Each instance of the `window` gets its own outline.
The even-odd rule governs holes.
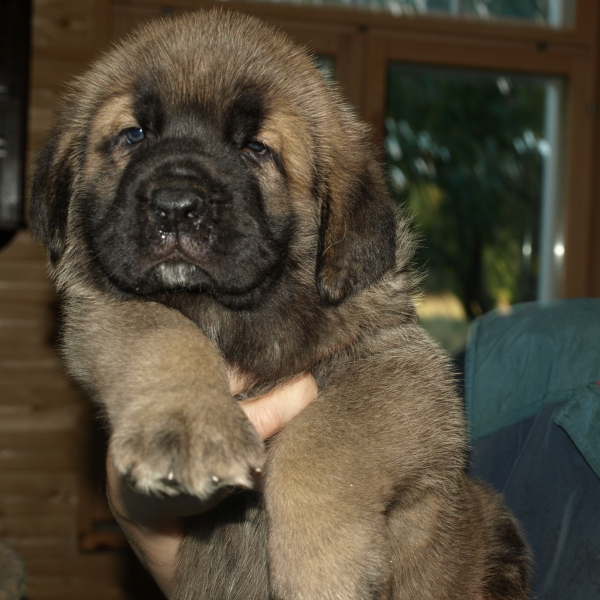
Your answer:
[[[396,16],[424,15],[450,17],[465,17],[483,20],[511,20],[534,23],[539,26],[561,27],[572,25],[575,0],[263,0],[267,2],[288,2],[292,4],[326,7],[345,7],[374,12],[386,12]]]
[[[562,79],[491,71],[409,66],[393,62],[388,65],[385,149],[392,194],[413,216],[417,230],[423,239],[416,261],[427,270],[421,311],[424,323],[449,350],[456,351],[464,347],[469,320],[484,312],[518,302],[559,298],[562,278],[562,254],[564,239],[559,209],[562,203],[562,132],[564,99]]]
[[[431,302],[421,307],[423,315],[449,349],[458,349],[470,319],[482,311],[520,301],[600,294],[596,272],[600,268],[592,218],[596,214],[593,180],[596,86],[596,43],[593,38],[600,9],[598,2],[580,0],[573,29],[554,29],[454,20],[406,19],[395,32],[379,23],[369,28],[365,42],[367,57],[364,112],[380,133],[390,174],[390,185],[395,197],[417,211],[416,218],[425,242],[419,259],[431,274],[427,282]],[[470,226],[456,219],[469,207]],[[453,161],[462,152],[464,173]],[[464,264],[459,261],[458,249],[463,253]],[[457,137],[454,142],[449,137],[453,129]]]

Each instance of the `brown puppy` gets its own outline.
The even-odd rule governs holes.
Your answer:
[[[365,127],[300,50],[285,37],[249,17],[214,11],[151,24],[111,51],[76,82],[64,105],[54,133],[40,156],[32,192],[31,226],[48,248],[57,285],[65,303],[64,348],[69,371],[103,404],[111,429],[110,451],[119,471],[139,490],[152,494],[190,493],[206,499],[223,486],[247,488],[265,459],[259,438],[228,391],[226,371],[232,369],[246,378],[249,396],[305,371],[312,371],[320,387],[320,397],[271,442],[266,454],[264,494],[240,493],[193,521],[181,552],[176,598],[213,600],[526,599],[529,557],[517,525],[492,492],[465,476],[466,436],[462,405],[455,392],[447,361],[418,327],[413,304],[414,283],[410,268],[413,242],[404,221],[397,218]]]

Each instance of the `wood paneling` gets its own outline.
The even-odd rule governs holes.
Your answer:
[[[94,430],[87,401],[67,378],[55,347],[56,329],[56,301],[47,273],[45,251],[23,230],[0,253],[0,539],[8,541],[25,560],[29,581],[28,600],[125,600],[160,597],[128,552],[82,550],[82,514],[108,515],[91,453],[88,432]],[[108,42],[108,21],[111,5],[109,0],[34,0],[34,9],[28,142],[29,170],[34,156],[50,129],[55,103],[66,82],[84,69],[87,64]]]
[[[116,540],[114,530],[89,531],[91,519],[103,520],[108,517],[97,474],[102,470],[101,444],[97,441],[87,402],[64,374],[55,346],[55,298],[47,277],[44,251],[23,231],[0,254],[0,538],[10,541],[26,560],[30,583],[29,600],[120,600],[159,597],[129,553],[97,549]],[[167,4],[187,9],[212,4],[206,0],[34,0],[33,42],[28,144],[30,161],[50,129],[54,104],[66,81],[78,73],[111,39],[125,34],[137,22],[162,15]],[[251,5],[238,2],[230,5],[268,17],[314,50],[338,57],[339,75],[349,97],[376,122],[379,109],[372,98],[383,98],[385,82],[384,60],[392,54],[390,36],[397,36],[393,17],[329,9],[301,8],[265,3]],[[404,43],[406,53],[445,51],[444,37],[473,36],[473,26],[462,21],[404,19],[402,36],[392,46]],[[520,28],[520,48],[531,48],[541,40],[555,52],[555,59],[573,63],[569,53],[581,53],[582,40],[597,40],[598,14],[592,19],[579,21],[573,30],[559,31],[527,27]],[[593,236],[594,252],[581,260],[582,269],[573,268],[578,278],[585,269],[594,285],[588,288],[600,294],[600,238]],[[600,201],[596,193],[590,199],[589,181],[581,191],[587,219],[592,201],[594,224],[580,222],[577,226],[586,230],[582,237],[588,246],[590,233],[600,225]],[[500,38],[514,39],[515,28],[507,25],[489,26],[481,23],[479,37],[485,40],[492,31]],[[588,132],[592,109],[588,121],[581,110],[577,126],[583,129],[587,147],[592,143]],[[367,45],[364,37],[376,31],[384,43]],[[596,118],[595,163],[600,163],[597,144],[600,136]],[[580,0],[580,6],[593,7],[596,0]],[[515,45],[515,66],[522,54]],[[370,73],[369,86],[359,73]],[[585,168],[591,169],[589,146]],[[468,56],[476,56],[476,50],[470,47]]]

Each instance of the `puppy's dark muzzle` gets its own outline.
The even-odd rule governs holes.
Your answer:
[[[265,210],[266,204],[255,170],[245,157],[215,143],[208,150],[202,142],[172,138],[156,144],[148,143],[136,150],[121,178],[112,211],[107,213],[106,224],[94,238],[94,251],[114,283],[125,290],[134,290],[136,294],[150,294],[183,289],[209,293],[226,305],[249,306],[259,297],[258,289],[264,289],[279,277],[287,256],[287,248],[292,231],[290,222],[282,220],[272,222]],[[125,252],[111,252],[112,248],[125,248]]]

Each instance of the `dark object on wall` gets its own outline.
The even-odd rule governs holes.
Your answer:
[[[24,225],[23,194],[23,181],[25,150],[25,138],[28,86],[30,38],[30,24],[31,6],[29,0],[1,0],[0,5],[0,248],[10,241],[15,232]]]

